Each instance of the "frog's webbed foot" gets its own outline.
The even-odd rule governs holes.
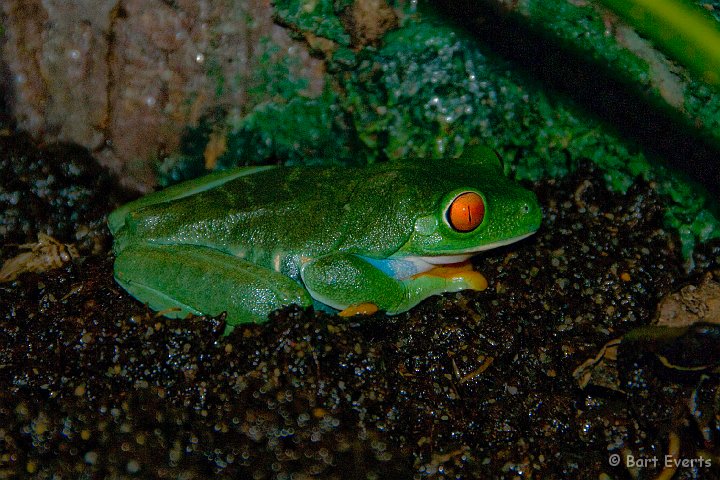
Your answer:
[[[241,323],[266,321],[269,312],[291,304],[308,306],[312,303],[307,293],[297,282],[281,274],[219,251],[194,245],[142,245],[126,247],[117,257],[115,263],[115,279],[137,299],[148,304],[153,310],[170,311],[171,316],[182,317],[190,313],[197,314],[218,315],[225,310],[229,326]]]

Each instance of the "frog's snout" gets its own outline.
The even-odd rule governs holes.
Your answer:
[[[533,231],[539,229],[542,219],[542,210],[537,200],[537,198],[533,192],[529,192],[529,196],[520,206],[520,212],[522,217],[527,219],[528,223]]]

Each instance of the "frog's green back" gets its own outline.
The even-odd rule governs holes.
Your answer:
[[[362,169],[306,167],[272,169],[233,179],[197,195],[191,195],[160,203],[153,203],[125,213],[124,228],[136,240],[166,244],[197,244],[237,254],[249,249],[277,251],[301,251],[305,254],[319,254],[338,249],[351,251],[362,244],[364,252],[368,244],[379,255],[395,252],[409,236],[413,223],[405,217],[419,205],[413,205],[406,195],[419,189],[407,183],[407,168],[411,169],[415,178],[420,172],[419,167],[408,164],[404,169],[394,165],[378,165]],[[116,250],[123,248],[123,232],[117,232]],[[416,200],[423,200],[418,190]]]

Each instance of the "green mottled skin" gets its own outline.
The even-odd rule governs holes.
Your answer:
[[[433,257],[430,263],[443,263],[443,255],[469,255],[486,247],[534,232],[539,227],[541,212],[534,195],[506,178],[493,151],[477,146],[458,160],[446,161],[381,163],[361,168],[305,167],[250,167],[217,173],[160,191],[124,206],[112,213],[108,221],[115,240],[115,274],[118,282],[137,298],[156,309],[178,308],[177,314],[217,314],[227,310],[229,324],[265,320],[270,311],[292,303],[309,306],[313,299],[339,309],[366,302],[392,313],[405,311],[432,294],[468,288],[461,280],[451,283],[431,277],[418,279],[396,277],[384,270],[389,261],[406,267],[414,257]],[[447,206],[461,192],[476,191],[485,201],[485,219],[474,231],[462,233],[452,229],[445,217]]]

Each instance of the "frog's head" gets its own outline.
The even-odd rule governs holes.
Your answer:
[[[505,177],[500,159],[493,151],[483,146],[470,147],[464,155],[445,167],[433,184],[433,206],[431,210],[420,214],[415,220],[414,229],[407,242],[396,255],[419,257],[431,264],[442,264],[463,261],[475,253],[516,242],[536,232],[540,226],[542,214],[535,194]]]

